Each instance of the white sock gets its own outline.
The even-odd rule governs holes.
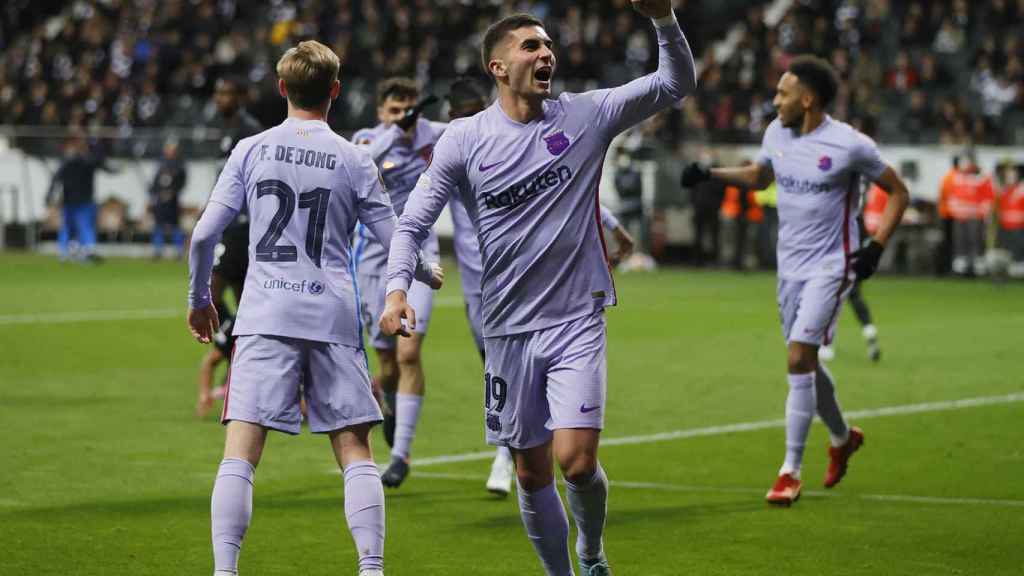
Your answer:
[[[576,552],[581,561],[593,561],[601,558],[603,554],[603,532],[607,513],[608,481],[602,467],[598,463],[595,473],[585,481],[578,484],[566,481],[568,506],[574,517],[578,533]]]
[[[396,398],[395,416],[396,422],[394,442],[391,454],[405,460],[409,460],[411,451],[411,445],[414,439],[423,400],[423,396],[413,394],[397,393]]]
[[[779,473],[784,474],[788,473],[795,478],[799,478],[803,454],[810,426],[816,409],[814,373],[792,374],[788,375],[789,391],[786,403],[786,454],[784,463]]]
[[[866,324],[862,329],[862,335],[865,340],[873,340],[877,338],[878,331],[875,325],[871,324]]]
[[[499,446],[496,450],[496,460],[504,461],[505,462],[510,461],[512,458],[511,452],[509,448],[505,446]]]
[[[849,437],[849,428],[839,406],[832,377],[824,364],[819,364],[815,380],[815,389],[817,413],[828,429],[832,446],[836,447],[844,445]]]
[[[236,458],[226,458],[220,463],[211,498],[211,522],[212,542],[215,568],[218,573],[233,574],[237,573],[237,562],[243,539],[251,521],[253,506],[253,481],[255,469],[248,461]]]

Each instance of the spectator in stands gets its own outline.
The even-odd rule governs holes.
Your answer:
[[[95,171],[100,170],[115,172],[105,165],[103,158],[96,149],[91,149],[84,137],[77,134],[69,137],[64,146],[64,157],[53,177],[47,196],[48,203],[61,205],[62,214],[61,225],[58,235],[59,258],[63,261],[73,258],[97,263],[100,259],[96,252],[96,222],[97,208],[94,191]],[[72,254],[70,243],[73,238],[76,242],[78,250]]]
[[[171,235],[178,259],[183,258],[184,238],[180,225],[180,196],[186,182],[186,166],[179,156],[179,149],[177,141],[168,141],[163,148],[163,159],[159,165],[150,188],[150,208],[154,221],[153,236],[154,260],[163,257],[165,235]]]

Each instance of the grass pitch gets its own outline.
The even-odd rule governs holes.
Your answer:
[[[1024,574],[1024,351],[1024,286],[882,277],[864,287],[880,330],[883,358],[877,366],[868,362],[853,314],[844,311],[833,370],[842,403],[868,435],[846,478],[835,490],[821,490],[827,436],[816,422],[804,463],[805,497],[790,510],[768,508],[763,501],[783,456],[782,418],[786,391],[785,360],[771,275],[673,271],[616,277],[622,304],[608,312],[609,405],[604,439],[628,439],[602,448],[602,460],[612,481],[605,547],[617,575],[833,574],[837,575]],[[196,370],[204,349],[190,340],[184,326],[186,272],[182,264],[116,260],[94,267],[63,265],[40,256],[1,254],[0,311],[0,574],[210,574],[209,497],[224,435],[217,422],[193,417]],[[391,576],[540,574],[540,569],[521,526],[514,499],[496,500],[484,491],[488,460],[416,466],[404,487],[387,493],[387,573]],[[256,475],[255,515],[239,561],[242,574],[355,574],[355,554],[344,523],[342,483],[324,437],[273,435]],[[435,310],[425,352],[428,395],[414,449],[414,459],[483,451],[482,372],[461,308],[453,272]],[[387,460],[380,433],[375,437],[379,463]],[[672,440],[644,437],[681,430]],[[974,405],[949,402],[984,397]],[[878,408],[905,407],[890,415]]]

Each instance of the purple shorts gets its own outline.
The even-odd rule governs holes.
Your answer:
[[[372,392],[364,350],[340,344],[274,336],[247,335],[238,337],[232,358],[221,422],[238,420],[297,435],[301,430],[300,393],[305,394],[310,432],[317,433],[329,432],[364,423],[382,422],[382,414]]]
[[[833,339],[841,308],[853,285],[853,281],[840,277],[816,277],[804,280],[796,280],[778,279],[778,303],[783,332],[786,342],[798,342],[820,346],[829,344]]]
[[[571,428],[603,429],[606,398],[606,329],[603,310],[562,324],[542,330],[509,336],[485,338],[486,363],[485,386],[485,415],[486,439],[489,444],[526,450],[552,440],[552,430]]]
[[[363,272],[370,266],[361,266],[357,278],[361,300],[362,319],[367,331],[370,346],[379,350],[392,350],[396,348],[396,337],[383,335],[379,327],[379,320],[385,308],[386,296],[386,270],[370,270],[377,273],[372,274]],[[429,286],[414,280],[411,284],[407,294],[407,300],[416,313],[416,327],[413,331],[421,336],[427,333],[432,311],[434,292]],[[422,248],[429,259],[440,261],[439,249],[437,236],[432,231]]]

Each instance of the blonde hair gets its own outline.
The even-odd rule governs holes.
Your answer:
[[[328,46],[314,40],[306,40],[287,50],[277,63],[276,70],[279,77],[285,84],[289,101],[299,109],[314,109],[323,105],[330,97],[331,88],[339,73],[340,67],[340,59]]]

